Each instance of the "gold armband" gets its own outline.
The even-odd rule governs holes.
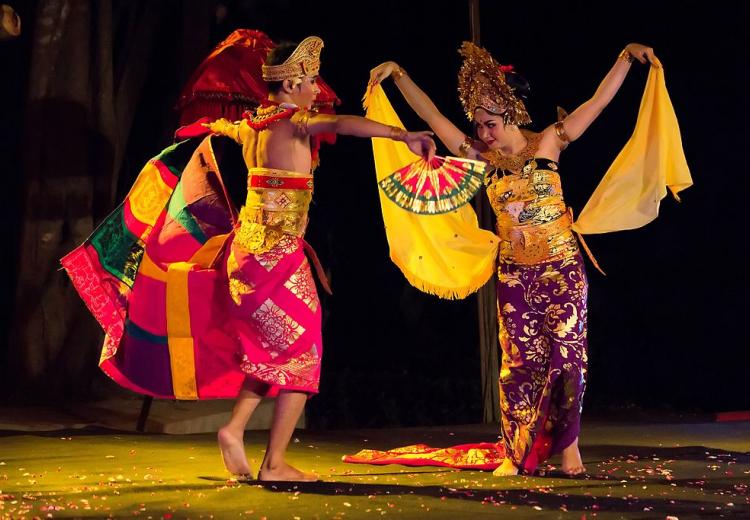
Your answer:
[[[565,130],[564,126],[563,121],[557,121],[554,125],[555,132],[558,138],[566,145],[570,143],[570,139]]]
[[[310,110],[304,110],[298,112],[295,123],[296,128],[296,132],[298,136],[305,137],[309,134],[308,127],[309,120],[311,115],[312,115]]]
[[[459,147],[459,156],[464,158],[468,157],[469,151],[474,145],[474,141],[471,137],[467,136],[464,140]]]

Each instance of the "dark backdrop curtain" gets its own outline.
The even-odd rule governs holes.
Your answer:
[[[28,66],[19,163],[24,177],[19,186],[22,220],[17,239],[13,304],[6,381],[24,395],[64,396],[90,393],[91,384],[81,384],[99,378],[96,362],[103,335],[59,267],[59,258],[85,239],[97,223],[112,210],[122,193],[117,188],[130,182],[140,166],[122,160],[130,150],[149,147],[151,155],[167,144],[175,122],[170,110],[180,84],[172,78],[185,78],[196,64],[194,56],[201,56],[210,48],[211,2],[190,1],[106,0],[38,0],[25,21]],[[166,117],[151,120],[145,133],[134,115],[154,97],[160,98]],[[204,11],[206,16],[196,16],[196,11]],[[141,135],[151,142],[142,144]]]

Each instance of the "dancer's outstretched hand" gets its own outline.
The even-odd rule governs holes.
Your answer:
[[[630,54],[642,64],[649,63],[656,66],[660,66],[660,62],[656,57],[652,48],[638,43],[630,43],[625,48]]]
[[[398,63],[392,61],[388,61],[379,65],[371,70],[369,84],[373,85],[381,82],[389,77],[394,70],[399,69]]]

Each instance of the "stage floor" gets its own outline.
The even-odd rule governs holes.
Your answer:
[[[380,449],[422,442],[436,446],[495,440],[495,425],[323,432],[297,431],[290,447],[289,461],[302,469],[318,471],[324,481],[316,484],[260,485],[228,481],[212,434],[178,435],[137,434],[90,428],[38,433],[5,431],[0,434],[0,518],[254,518],[259,519],[446,518],[457,519],[486,517],[603,519],[616,518],[750,518],[750,422],[623,422],[586,419],[581,437],[582,453],[590,474],[582,478],[568,479],[550,468],[545,476],[497,478],[488,472],[458,471],[435,468],[352,465],[341,463],[341,456],[365,448]],[[267,432],[256,431],[247,433],[246,448],[255,469],[261,458]]]

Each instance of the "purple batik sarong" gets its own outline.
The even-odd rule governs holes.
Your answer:
[[[532,265],[501,262],[498,271],[498,297],[499,335],[502,352],[500,379],[500,399],[502,418],[502,437],[508,456],[521,471],[530,473],[550,456],[563,450],[577,438],[580,430],[580,417],[587,365],[587,281],[583,261],[579,254],[561,260]]]

